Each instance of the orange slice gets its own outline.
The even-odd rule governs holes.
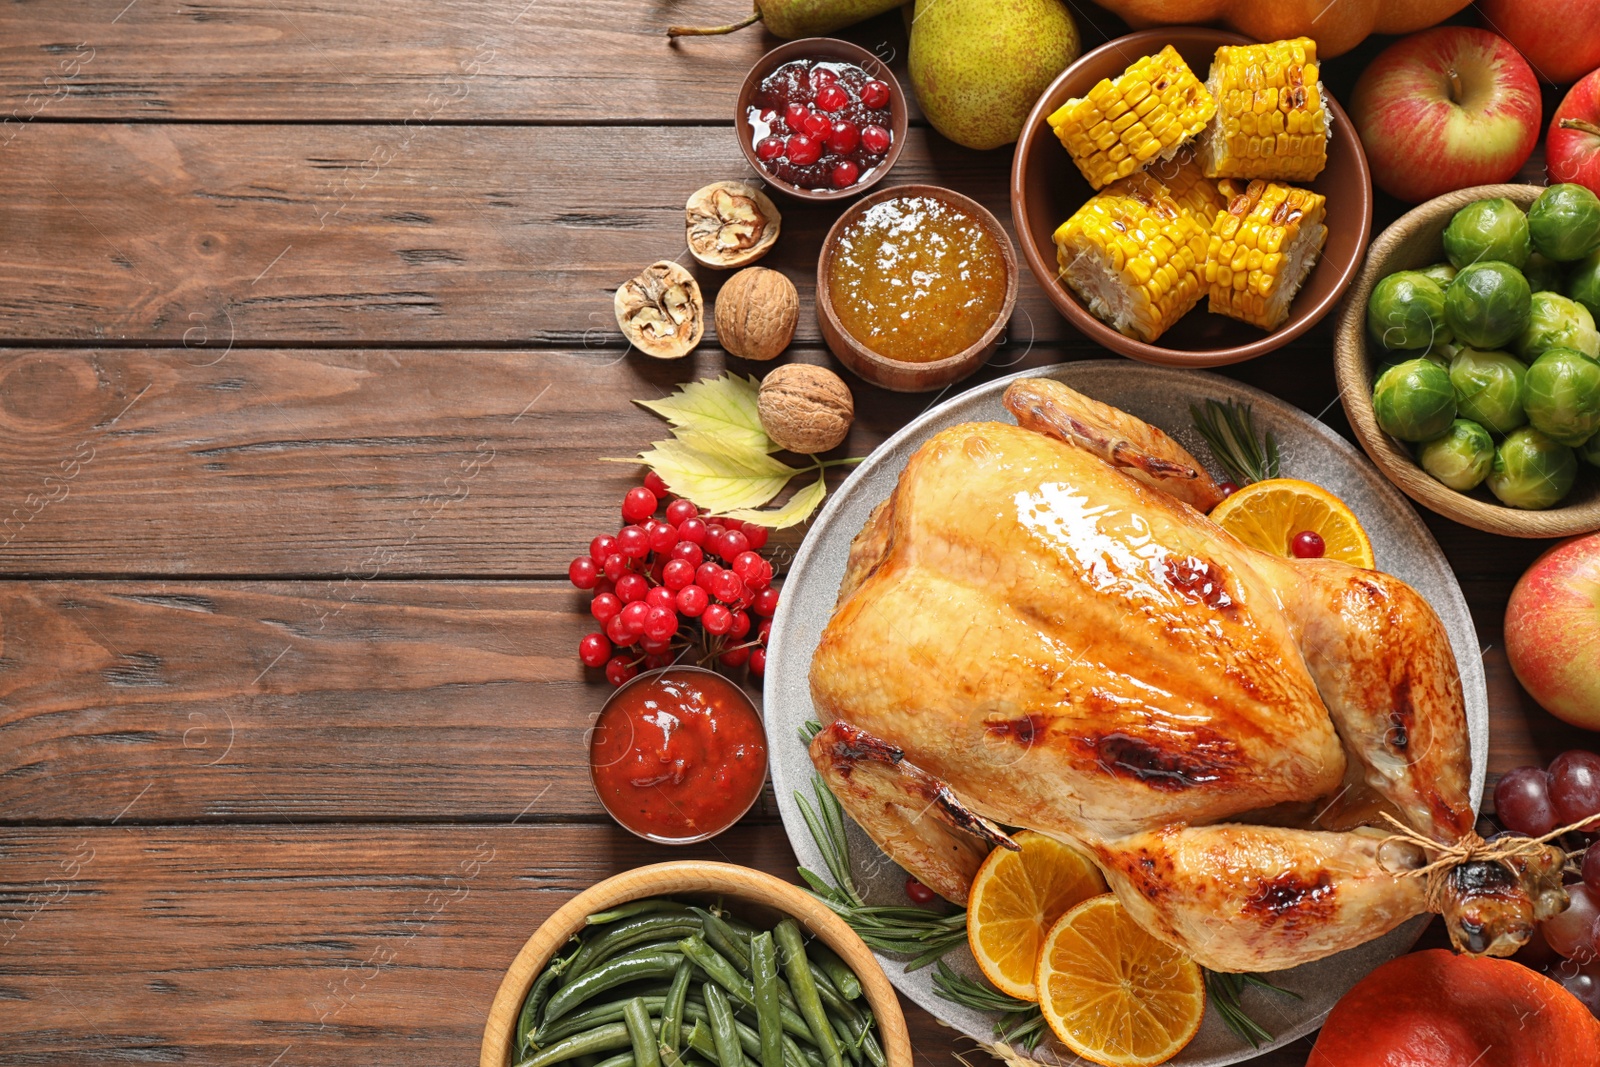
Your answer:
[[[1079,1057],[1109,1067],[1147,1067],[1167,1061],[1186,1046],[1200,1027],[1205,1007],[1204,979],[1199,964],[1140,928],[1112,893],[1087,899],[1066,913],[1052,926],[1042,947],[1036,979],[1042,1012],[1053,1033]]]
[[[968,941],[979,967],[995,986],[1012,997],[1037,1002],[1035,976],[1040,946],[1051,925],[1074,905],[1107,889],[1094,863],[1078,851],[1044,835],[1023,830],[1013,837],[1021,847],[1020,853],[997,847],[987,858],[974,878],[968,901]]]
[[[1313,483],[1283,478],[1250,483],[1224,500],[1212,510],[1209,517],[1246,544],[1277,556],[1292,558],[1291,542],[1300,531],[1312,531],[1323,538],[1326,557],[1370,569],[1376,566],[1370,541],[1356,516],[1338,497]]]

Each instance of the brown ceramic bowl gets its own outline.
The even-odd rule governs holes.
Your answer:
[[[870,383],[898,392],[919,392],[938,389],[968,377],[986,362],[997,346],[1014,307],[1018,285],[1018,271],[1015,252],[1007,233],[992,213],[972,199],[947,188],[922,184],[909,184],[883,188],[852,205],[836,221],[825,238],[818,264],[816,302],[820,330],[831,351],[845,366]],[[995,239],[1001,251],[1007,274],[1006,295],[998,316],[977,342],[953,356],[927,363],[914,363],[888,358],[868,348],[842,327],[830,298],[831,256],[845,228],[872,206],[902,195],[937,198],[978,219]]]
[[[1056,251],[1051,236],[1094,193],[1046,122],[1047,117],[1068,99],[1083,95],[1103,78],[1115,77],[1137,59],[1172,44],[1204,82],[1217,46],[1252,43],[1246,37],[1206,27],[1170,26],[1134,33],[1114,40],[1080,58],[1051,84],[1034,106],[1015,149],[1011,186],[1013,220],[1028,265],[1048,297],[1071,323],[1088,338],[1129,357],[1146,362],[1179,367],[1211,367],[1244,361],[1278,348],[1305,332],[1335,305],[1357,272],[1370,230],[1372,190],[1366,159],[1352,124],[1331,97],[1325,97],[1333,128],[1327,165],[1310,187],[1326,197],[1329,233],[1322,255],[1293,302],[1288,321],[1273,333],[1207,311],[1205,299],[1152,345],[1130,338],[1099,322],[1057,276]]]
[[[584,929],[587,916],[632,901],[661,895],[708,904],[720,899],[747,920],[770,925],[787,916],[795,919],[808,937],[817,937],[838,955],[860,979],[865,1000],[876,1018],[887,1067],[913,1067],[912,1052],[905,1021],[896,993],[869,948],[843,920],[806,891],[758,870],[718,862],[674,861],[637,868],[600,882],[571,899],[547,919],[526,942],[504,976],[489,1011],[480,1050],[479,1067],[510,1067],[514,1062],[516,1030],[522,1005],[537,975],[572,935]]]
[[[890,68],[870,51],[847,41],[818,37],[791,41],[767,53],[749,71],[738,94],[734,123],[735,133],[750,165],[771,188],[801,200],[828,201],[855,197],[879,182],[894,165],[903,148],[907,132],[908,118],[905,95]],[[763,79],[776,68],[792,61],[804,59],[854,63],[874,78],[888,84],[891,91],[890,107],[892,143],[882,162],[866,177],[848,188],[816,190],[805,189],[781,180],[769,172],[755,154],[753,131],[747,115]]]
[[[1578,478],[1568,496],[1555,507],[1537,512],[1502,506],[1484,487],[1464,494],[1433,480],[1415,461],[1411,446],[1389,436],[1378,426],[1371,401],[1375,368],[1390,355],[1371,340],[1365,324],[1367,303],[1377,282],[1395,271],[1419,268],[1445,260],[1441,234],[1457,210],[1479,199],[1505,197],[1526,209],[1543,190],[1531,185],[1488,185],[1455,191],[1426,202],[1394,221],[1373,243],[1341,314],[1335,342],[1335,370],[1342,403],[1359,443],[1382,472],[1414,501],[1457,522],[1498,535],[1533,538],[1563,537],[1600,529],[1600,474],[1580,460]]]

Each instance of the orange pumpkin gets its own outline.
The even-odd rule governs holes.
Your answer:
[[[1466,7],[1469,0],[1297,0],[1097,0],[1101,5],[1118,14],[1136,28],[1167,24],[1201,23],[1219,20],[1246,35],[1265,42],[1307,35],[1317,41],[1319,59],[1346,53],[1371,33],[1394,34],[1410,33],[1438,23]]]
[[[1400,956],[1370,973],[1339,1001],[1323,1025],[1306,1067],[1594,1067],[1600,1054],[1600,1025],[1581,1003],[1549,978],[1510,960],[1461,956],[1442,948]]]

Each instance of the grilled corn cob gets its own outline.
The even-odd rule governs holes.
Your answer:
[[[1051,114],[1047,120],[1090,184],[1097,190],[1144,167],[1159,158],[1169,158],[1182,143],[1199,132],[1216,112],[1216,102],[1170,44],[1156,55],[1140,58],[1115,79],[1102,79],[1084,97],[1071,99]]]
[[[1225,179],[1218,185],[1230,202],[1215,218],[1201,272],[1209,291],[1209,310],[1247,322],[1271,332],[1286,320],[1292,299],[1315,264],[1327,235],[1324,197],[1311,191],[1275,182],[1255,180],[1247,184]]]
[[[1206,176],[1311,181],[1326,166],[1329,123],[1318,75],[1315,41],[1304,37],[1274,43],[1219,47],[1206,86],[1217,102],[1216,116],[1199,137],[1200,157]]]
[[[1205,177],[1193,150],[1187,147],[1170,160],[1160,161],[1145,170],[1137,172],[1108,186],[1105,191],[1127,195],[1140,192],[1152,198],[1163,190],[1208,233],[1219,211],[1226,207],[1227,202],[1220,192],[1216,181]]]
[[[1095,316],[1125,335],[1151,343],[1194,306],[1205,292],[1200,272],[1206,249],[1206,229],[1175,201],[1165,187],[1152,181],[1124,190],[1108,190],[1093,197],[1054,232],[1060,277],[1076,292]]]

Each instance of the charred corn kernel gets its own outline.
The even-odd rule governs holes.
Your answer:
[[[1227,206],[1215,215],[1201,272],[1209,294],[1209,311],[1230,316],[1271,332],[1287,319],[1291,302],[1317,260],[1327,235],[1324,197],[1311,191],[1279,183],[1256,180],[1247,185],[1233,180],[1219,182],[1220,193],[1228,199]]]
[[[1304,37],[1264,44],[1219,47],[1206,86],[1218,104],[1215,117],[1199,137],[1200,159],[1206,176],[1311,181],[1326,166],[1329,120],[1324,104],[1314,41]]]
[[[1123,334],[1151,343],[1198,302],[1205,290],[1200,271],[1206,250],[1206,229],[1155,180],[1134,180],[1094,196],[1055,231],[1059,274],[1095,316]]]
[[[1216,112],[1216,102],[1170,44],[1156,55],[1140,58],[1115,79],[1101,79],[1084,97],[1071,99],[1050,115],[1047,121],[1091,185],[1098,190],[1159,158],[1169,158],[1183,142],[1200,132]]]
[[[1148,168],[1121,179],[1106,188],[1105,192],[1117,192],[1125,195],[1142,194],[1151,199],[1163,193],[1169,196],[1208,233],[1217,214],[1226,204],[1216,181],[1205,177],[1193,150],[1186,147],[1171,159],[1158,162]]]

